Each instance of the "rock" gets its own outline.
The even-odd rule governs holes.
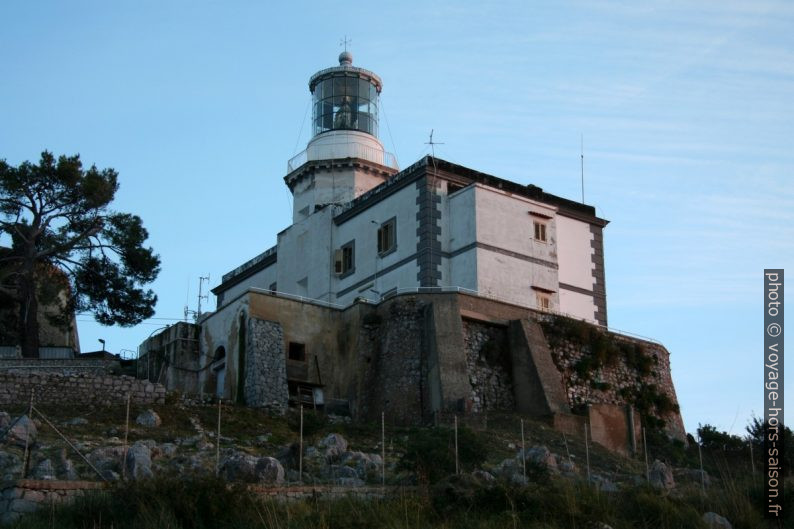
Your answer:
[[[649,473],[649,479],[651,487],[661,490],[668,491],[674,488],[675,484],[672,471],[670,467],[664,463],[656,459],[651,466]]]
[[[98,448],[88,454],[87,458],[103,475],[105,471],[111,471],[117,473],[121,471],[121,463],[124,452],[122,446],[108,446]]]
[[[702,517],[703,521],[709,529],[732,529],[731,523],[725,518],[713,512],[706,512]]]
[[[0,450],[0,481],[9,481],[19,478],[22,468],[22,459],[13,453],[5,452]]]
[[[337,478],[358,478],[359,475],[355,468],[344,465],[331,465],[331,475]]]
[[[57,479],[55,468],[50,459],[43,459],[32,469],[30,475],[32,479],[43,480],[53,480]]]
[[[542,445],[540,446],[535,446],[525,450],[526,461],[539,465],[552,472],[558,472],[556,457],[549,451],[547,447]],[[516,457],[520,465],[522,461],[522,453],[520,450]]]
[[[479,469],[472,472],[471,475],[480,481],[484,483],[493,483],[496,479],[492,474],[486,471]]]
[[[331,433],[318,443],[318,447],[325,448],[325,455],[328,460],[336,460],[347,450],[348,444],[344,437],[336,433]]]
[[[221,460],[219,470],[220,475],[228,481],[237,481],[251,483],[255,483],[278,484],[284,482],[284,469],[280,462],[274,458],[270,457],[264,457],[260,458],[241,452],[232,451],[226,455]]]
[[[697,469],[682,468],[674,470],[674,477],[676,481],[687,483],[692,483],[698,486],[702,486],[709,487],[711,483],[711,479],[707,472],[703,470]]]
[[[504,479],[509,480],[514,473],[522,474],[522,468],[520,462],[516,461],[516,459],[510,458],[504,460],[498,465],[494,468],[494,472],[499,476]]]
[[[151,467],[151,449],[144,442],[138,441],[131,446],[127,453],[125,464],[126,466],[126,473],[129,478],[136,480],[150,478],[154,476]]]
[[[64,424],[72,426],[88,425],[88,420],[82,417],[77,417],[64,422]]]
[[[79,475],[76,470],[73,462],[69,459],[65,459],[62,463],[60,468],[63,479],[69,481],[74,481],[79,480]]]
[[[255,469],[256,479],[258,483],[271,484],[280,484],[284,482],[284,469],[277,459],[270,457],[261,457],[256,461]]]
[[[592,474],[590,477],[590,483],[594,485],[596,489],[602,492],[618,492],[618,486],[607,478],[597,474]]]
[[[4,429],[5,428],[10,424],[11,420],[10,414],[6,412],[2,411],[0,411],[0,429]]]
[[[26,415],[22,415],[10,423],[2,439],[5,443],[25,448],[26,444],[29,447],[35,444],[37,436],[37,428],[34,422]]]
[[[172,443],[165,443],[159,446],[160,451],[164,457],[172,457],[176,454],[177,450],[177,446]]]
[[[162,421],[158,414],[151,409],[147,409],[147,410],[138,415],[136,419],[136,423],[143,426],[148,427],[157,427],[161,425]]]

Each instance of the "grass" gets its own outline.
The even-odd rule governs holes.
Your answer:
[[[311,499],[290,502],[261,499],[242,487],[228,486],[215,478],[184,476],[180,478],[161,478],[144,482],[121,484],[108,491],[96,492],[79,497],[73,503],[43,510],[18,521],[11,529],[40,529],[56,527],[60,529],[131,529],[135,528],[166,529],[260,528],[265,529],[318,529],[421,528],[442,529],[527,528],[566,529],[587,528],[596,522],[606,523],[615,529],[671,529],[706,528],[701,519],[702,513],[711,510],[727,515],[736,529],[772,527],[749,504],[745,489],[725,488],[703,499],[697,491],[667,496],[646,487],[634,487],[612,494],[601,493],[583,483],[555,479],[541,485],[532,483],[524,487],[462,485],[451,495],[444,486],[433,487],[423,494],[405,494],[387,499],[360,500],[348,498],[331,501]]]
[[[586,528],[590,522],[608,523],[613,529],[703,527],[699,517],[711,510],[728,518],[736,529],[769,527],[758,506],[763,505],[760,472],[762,463],[756,452],[757,478],[751,474],[749,452],[703,449],[704,466],[714,482],[703,495],[699,483],[680,482],[669,496],[635,484],[635,476],[645,476],[644,460],[618,457],[596,446],[590,446],[591,471],[620,484],[620,493],[601,493],[581,480],[570,480],[531,472],[532,482],[526,487],[484,487],[482,483],[450,480],[450,430],[405,428],[386,424],[386,460],[412,470],[438,462],[437,468],[425,468],[426,486],[419,493],[382,500],[295,501],[291,502],[264,501],[241,487],[233,487],[202,475],[169,476],[164,473],[151,482],[118,484],[112,491],[88,494],[72,504],[44,510],[19,522],[14,529],[65,528],[226,528],[433,528]],[[222,444],[262,455],[275,455],[284,445],[298,441],[296,416],[273,417],[254,409],[225,405],[222,411]],[[506,458],[514,457],[521,444],[519,416],[508,413],[491,413],[466,426],[462,420],[458,440],[473,453],[461,458],[465,471],[477,467],[490,469]],[[125,406],[99,406],[91,408],[41,406],[41,410],[71,439],[94,447],[108,444],[108,432],[123,438]],[[130,433],[130,443],[141,438],[167,442],[197,434],[190,418],[195,418],[206,432],[213,432],[217,424],[217,406],[152,406],[163,419],[163,426],[151,430],[135,425]],[[314,441],[334,431],[349,440],[351,450],[380,453],[380,423],[338,424],[307,414],[303,425]],[[543,445],[565,458],[569,452],[583,476],[585,472],[585,448],[582,438],[564,436],[543,423],[524,419],[526,446]],[[663,436],[648,436],[650,459],[661,458],[689,468],[698,468],[697,449],[669,443]],[[45,425],[39,429],[39,442],[48,448],[36,452],[55,455],[65,444]],[[65,425],[65,421],[78,416],[89,420],[87,425]],[[131,421],[147,406],[133,406]],[[794,513],[791,494],[784,512]],[[23,405],[7,410],[14,415],[24,411]],[[269,433],[266,444],[256,438]],[[79,465],[78,457],[68,454]]]

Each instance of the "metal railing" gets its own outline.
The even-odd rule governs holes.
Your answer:
[[[611,333],[633,339],[637,339],[662,345],[658,340],[645,336],[616,328],[602,325],[589,321],[576,315],[559,311],[534,309],[520,305],[517,301],[507,299],[459,286],[442,286],[438,287],[409,287],[394,289],[374,298],[369,298],[362,296],[355,297],[352,303],[344,305],[323,300],[277,291],[254,287],[250,287],[247,291],[290,299],[334,309],[343,310],[358,302],[364,302],[372,304],[376,304],[401,294],[446,293],[456,293],[465,294],[494,301],[518,306],[533,311],[546,313],[557,316],[561,316],[595,325]]]
[[[312,160],[358,158],[376,163],[398,170],[399,168],[395,155],[391,153],[378,148],[354,142],[341,142],[339,143],[321,144],[313,145],[295,156],[288,161],[288,173],[293,171],[311,159]]]

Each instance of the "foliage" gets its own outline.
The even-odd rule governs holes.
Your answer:
[[[425,428],[421,429],[417,428],[410,430],[406,444],[405,451],[398,466],[403,469],[416,471],[420,477],[429,482],[433,483],[455,472],[455,455],[454,432],[452,428],[439,427],[430,429]],[[485,442],[473,430],[461,425],[458,429],[458,456],[459,464],[462,470],[471,470],[482,463],[487,458],[487,450]]]
[[[24,162],[15,168],[0,159],[0,235],[7,235],[12,245],[0,257],[0,290],[13,297],[32,317],[25,317],[21,311],[19,337],[25,356],[36,356],[38,351],[38,303],[52,277],[64,277],[69,287],[55,289],[69,297],[65,312],[90,310],[101,324],[133,325],[152,315],[156,297],[152,291],[142,288],[157,277],[160,262],[152,249],[143,246],[149,235],[138,216],[108,209],[118,189],[117,174],[113,169],[83,168],[79,155],[57,158],[45,150],[38,164]]]

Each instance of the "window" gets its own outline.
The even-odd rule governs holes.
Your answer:
[[[542,222],[538,221],[533,221],[534,227],[534,239],[541,242],[546,242],[547,240],[546,228],[546,224]]]
[[[384,255],[393,251],[396,249],[396,218],[392,218],[381,225],[377,233],[377,249],[379,255]]]
[[[304,362],[306,361],[306,355],[305,344],[301,343],[289,342],[288,353],[288,359],[293,361]]]
[[[274,283],[271,283],[268,290],[273,293],[277,292],[277,282],[272,282]]]
[[[550,310],[550,298],[549,294],[537,292],[536,295],[536,300],[538,309],[543,310]]]
[[[334,253],[334,271],[336,275],[343,277],[352,274],[355,270],[355,241],[350,241]]]

